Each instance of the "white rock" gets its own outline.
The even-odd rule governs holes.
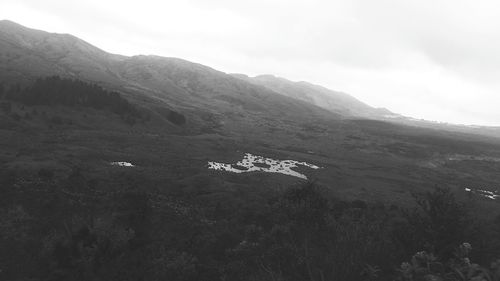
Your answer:
[[[500,195],[498,191],[493,191],[495,192],[485,190],[477,189],[465,188],[465,191],[470,192],[471,192],[480,196],[488,198],[493,200],[500,199]]]
[[[304,179],[308,178],[304,175],[291,169],[299,166],[298,165],[307,167],[313,169],[317,169],[321,168],[315,165],[304,162],[300,162],[292,160],[277,160],[269,158],[265,158],[261,156],[253,155],[247,152],[244,157],[241,161],[238,161],[235,165],[216,162],[208,162],[208,169],[219,170],[236,173],[256,172],[257,171],[273,173],[279,173],[296,177]],[[259,167],[255,165],[255,163],[264,164],[268,165],[270,167]],[[240,166],[246,168],[244,170],[236,168],[236,166]]]
[[[110,164],[113,166],[128,167],[134,167],[136,166],[131,163],[127,162],[111,162]]]

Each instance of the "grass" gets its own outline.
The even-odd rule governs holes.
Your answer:
[[[53,169],[62,174],[67,173],[76,167],[84,167],[102,178],[111,171],[139,174],[166,190],[174,186],[186,186],[185,190],[199,191],[205,189],[204,196],[212,190],[219,192],[245,187],[250,190],[262,190],[262,186],[269,187],[301,180],[281,175],[266,175],[262,173],[232,174],[208,170],[206,166],[207,160],[235,164],[246,152],[271,158],[304,161],[324,168],[313,171],[302,171],[321,185],[335,187],[335,192],[347,198],[399,203],[409,201],[411,192],[432,187],[436,185],[452,187],[458,191],[463,189],[462,185],[473,183],[478,186],[491,186],[500,179],[497,172],[500,164],[480,161],[443,161],[435,167],[425,166],[426,161],[445,158],[448,154],[500,155],[500,146],[476,136],[464,135],[458,138],[453,134],[423,129],[416,129],[379,122],[348,120],[317,124],[314,131],[300,132],[308,135],[307,141],[294,137],[302,125],[268,120],[259,127],[236,123],[242,120],[226,120],[223,127],[209,134],[178,134],[154,120],[132,126],[128,125],[116,115],[96,110],[71,109],[63,107],[25,106],[14,104],[13,111],[22,116],[27,113],[39,112],[30,119],[13,120],[8,114],[0,113],[0,121],[5,124],[0,142],[0,165],[5,169],[35,174],[42,168]],[[135,168],[109,167],[109,162],[124,161],[134,163]],[[58,116],[65,121],[61,124],[52,124],[51,116]],[[163,188],[163,181],[169,185]]]

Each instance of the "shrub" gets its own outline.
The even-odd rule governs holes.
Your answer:
[[[472,248],[469,243],[463,243],[455,249],[454,257],[446,262],[439,259],[432,253],[425,251],[418,252],[412,257],[410,262],[403,262],[398,270],[399,274],[398,280],[404,281],[431,280],[442,281],[440,280],[455,281],[496,281],[500,280],[500,260],[493,262],[489,269],[471,262],[469,255]]]
[[[186,119],[184,115],[174,111],[170,111],[167,117],[168,120],[173,123],[179,126],[182,125],[183,125],[186,123]]]
[[[2,102],[0,103],[0,107],[6,114],[11,113],[12,109],[12,106],[10,102]]]

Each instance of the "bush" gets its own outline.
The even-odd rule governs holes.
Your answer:
[[[0,108],[3,109],[1,110],[8,114],[11,113],[12,109],[12,106],[10,102],[1,102],[0,104]]]
[[[63,181],[49,169],[39,169],[38,178],[31,179],[4,172],[0,178],[3,206],[0,210],[0,245],[7,250],[0,252],[0,279],[5,280],[225,280],[288,280],[292,281],[355,280],[414,280],[484,280],[498,281],[500,261],[480,266],[471,262],[486,258],[491,261],[491,255],[462,242],[488,241],[490,249],[500,238],[493,229],[499,226],[492,222],[485,222],[483,229],[471,237],[468,222],[459,216],[471,217],[449,190],[439,189],[416,195],[417,208],[388,207],[361,201],[344,201],[328,196],[328,190],[311,183],[277,192],[270,198],[240,201],[231,197],[218,197],[205,206],[195,199],[168,196],[149,186],[147,178],[134,175],[106,173],[106,178],[94,177],[93,172],[76,168]],[[471,238],[457,243],[448,251],[450,241],[464,237]],[[448,231],[453,231],[449,242],[443,235]]]
[[[39,170],[38,173],[39,178],[43,180],[44,181],[49,181],[53,179],[54,177],[54,173],[51,169],[45,168],[43,168]]]
[[[427,250],[435,252],[441,256],[451,257],[455,246],[462,241],[468,240],[471,226],[469,216],[464,204],[457,202],[454,196],[448,188],[436,188],[430,191],[414,195],[418,208],[411,213],[407,218],[412,222],[415,233],[412,237],[417,237],[421,240],[416,242],[420,245],[427,244]]]
[[[49,121],[51,124],[58,125],[63,125],[63,119],[59,116],[55,116],[51,117]]]
[[[455,249],[454,257],[448,261],[444,262],[433,254],[425,251],[418,252],[412,257],[410,262],[403,262],[398,270],[399,274],[398,280],[404,281],[433,280],[439,281],[443,280],[452,281],[496,281],[500,280],[500,260],[492,262],[489,269],[471,262],[469,257],[472,247],[469,243],[463,243]]]
[[[168,120],[173,123],[179,126],[183,125],[186,123],[186,119],[184,115],[174,111],[170,111],[167,117]]]
[[[20,121],[22,118],[20,115],[14,112],[15,113],[11,113],[10,116],[13,120],[18,121]]]

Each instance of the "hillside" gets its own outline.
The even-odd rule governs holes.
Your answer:
[[[283,95],[310,103],[335,113],[350,117],[380,118],[385,114],[392,114],[389,112],[373,108],[365,104],[353,97],[345,93],[335,91],[316,85],[305,82],[293,82],[286,79],[269,75],[260,75],[252,78],[242,74],[232,74],[234,76],[254,84],[263,86]]]
[[[279,119],[283,117],[299,120],[306,116],[323,119],[334,119],[339,117],[315,106],[279,95],[272,91],[240,80],[214,69],[179,59],[153,56],[139,56],[127,57],[107,53],[73,36],[64,34],[53,34],[24,27],[10,21],[0,21],[0,47],[2,51],[0,59],[0,75],[2,81],[28,83],[39,77],[57,75],[63,77],[76,78],[97,83],[109,89],[121,91],[151,109],[155,110],[159,102],[177,111],[182,111],[191,116],[192,126],[203,127],[205,122],[199,119],[201,115],[217,121],[219,125],[228,121],[248,122],[262,114]]]
[[[3,19],[0,23],[0,46],[2,50],[0,60],[0,77],[3,81],[27,83],[38,78],[56,75],[80,79],[97,83],[112,90],[121,91],[153,111],[153,115],[163,115],[157,104],[174,111],[178,111],[190,116],[193,131],[210,130],[215,127],[236,122],[255,122],[259,115],[263,113],[276,119],[287,118],[302,122],[303,116],[309,116],[313,119],[329,120],[343,118],[364,118],[381,120],[414,126],[431,128],[492,136],[500,136],[497,128],[456,126],[416,120],[392,113],[384,109],[373,108],[349,95],[305,82],[294,82],[269,75],[263,75],[251,78],[243,74],[228,75],[209,67],[175,58],[142,55],[129,57],[108,53],[82,40],[67,34],[55,34],[28,28]],[[206,129],[206,120],[211,120],[210,125]],[[200,111],[204,112],[200,120]]]

